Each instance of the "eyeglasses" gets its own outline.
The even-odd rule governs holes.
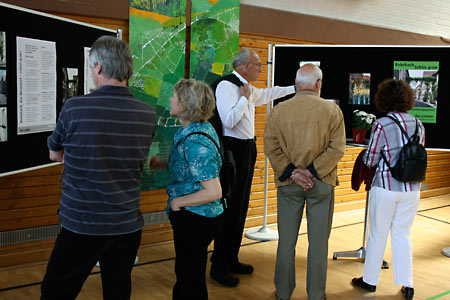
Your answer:
[[[263,67],[262,66],[262,64],[260,63],[247,62],[250,64],[252,64],[258,67],[259,68]]]

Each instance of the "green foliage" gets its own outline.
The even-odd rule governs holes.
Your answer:
[[[173,17],[163,24],[153,19],[140,16],[130,15],[130,46],[134,62],[134,73],[128,84],[136,97],[148,103],[154,107],[157,113],[157,129],[149,155],[157,155],[168,157],[171,147],[173,136],[180,126],[176,118],[169,115],[170,106],[169,99],[172,94],[174,84],[183,77],[185,68],[186,0],[130,0],[130,7]],[[238,50],[239,28],[239,0],[222,0],[213,6],[206,0],[193,0],[192,6],[191,63],[191,77],[208,81],[218,76],[222,69],[224,74],[231,72],[231,63]],[[151,171],[145,168],[143,173],[142,190],[166,187],[168,180],[168,173]],[[212,66],[216,62],[216,74],[212,72]]]
[[[233,57],[238,53],[239,39],[239,3],[237,2],[237,6],[230,6],[236,3],[235,1],[219,1],[215,6],[211,7],[211,11],[201,12],[192,14],[191,37],[191,49],[190,72],[190,76],[200,80],[204,80],[208,83],[220,75],[227,74],[232,71],[232,63]],[[215,63],[221,64],[223,68],[222,74],[212,73],[212,65]],[[196,6],[206,6],[203,0],[199,0]],[[224,9],[221,10],[215,9],[220,3]]]

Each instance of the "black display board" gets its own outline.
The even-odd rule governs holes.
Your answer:
[[[7,132],[8,138],[6,142],[0,142],[0,174],[9,174],[14,171],[45,165],[50,163],[46,141],[51,132],[45,132],[21,135],[17,135],[17,100],[16,65],[16,37],[21,37],[56,42],[57,102],[57,112],[58,116],[62,105],[63,89],[62,85],[63,75],[63,68],[78,68],[78,94],[84,94],[84,47],[90,47],[97,38],[103,35],[115,36],[116,32],[110,29],[93,26],[18,7],[0,3],[0,32],[5,32],[6,40],[6,67],[0,67],[0,69],[6,69],[7,120],[8,124]]]
[[[374,114],[378,118],[385,115],[375,109],[374,97],[379,83],[387,78],[393,78],[394,68],[394,61],[439,61],[439,79],[436,124],[425,123],[426,133],[426,148],[435,148],[450,149],[450,139],[446,138],[445,132],[450,128],[450,47],[446,46],[386,46],[330,45],[274,45],[273,76],[274,85],[284,86],[294,84],[296,74],[300,61],[320,61],[320,67],[323,72],[323,82],[321,96],[326,99],[339,99],[339,105],[344,115],[345,121],[347,138],[351,138],[352,114],[355,109],[361,110]],[[348,103],[349,91],[349,77],[351,73],[370,73],[370,105],[356,105]]]

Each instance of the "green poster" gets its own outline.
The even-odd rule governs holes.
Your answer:
[[[221,76],[233,72],[232,63],[234,56],[238,53],[239,43],[239,22],[240,0],[192,0],[191,29],[190,75],[193,78],[204,81],[210,84]]]
[[[157,129],[149,155],[159,155],[167,158],[170,152],[174,135],[180,126],[176,118],[169,116],[170,107],[169,98],[171,97],[174,85],[179,79],[184,78],[185,62],[186,17],[186,0],[131,0],[129,21],[130,27],[130,46],[133,57],[134,65],[133,76],[128,83],[134,95],[139,99],[149,104],[157,111]],[[167,171],[150,171],[146,165],[143,173],[142,190],[165,188],[169,179]]]
[[[409,112],[410,114],[419,119],[424,123],[436,123],[436,119],[438,100],[439,62],[435,61],[394,61],[394,78],[406,81],[414,91],[415,105]]]

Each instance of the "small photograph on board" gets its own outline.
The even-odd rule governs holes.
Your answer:
[[[78,69],[76,68],[63,68],[63,79],[62,83],[63,87],[63,96],[62,103],[64,103],[69,99],[78,96]]]
[[[394,61],[394,79],[403,80],[407,82],[414,91],[415,105],[409,112],[412,116],[420,119],[424,123],[436,123],[438,99],[439,67],[439,61]]]
[[[439,62],[394,62],[394,78],[397,79],[406,81],[414,91],[415,103],[415,107],[437,107],[438,82],[439,80]]]
[[[7,131],[7,108],[5,107],[0,107],[0,142],[5,142],[8,140]]]
[[[349,77],[349,95],[348,104],[359,105],[370,105],[370,83],[371,73],[351,73]]]
[[[0,67],[5,67],[6,65],[6,34],[4,31],[0,31]]]
[[[304,65],[308,64],[312,64],[318,67],[320,67],[320,61],[300,61],[299,64],[300,68],[301,67]]]
[[[0,105],[5,105],[7,104],[6,85],[6,70],[4,69],[0,69]]]

